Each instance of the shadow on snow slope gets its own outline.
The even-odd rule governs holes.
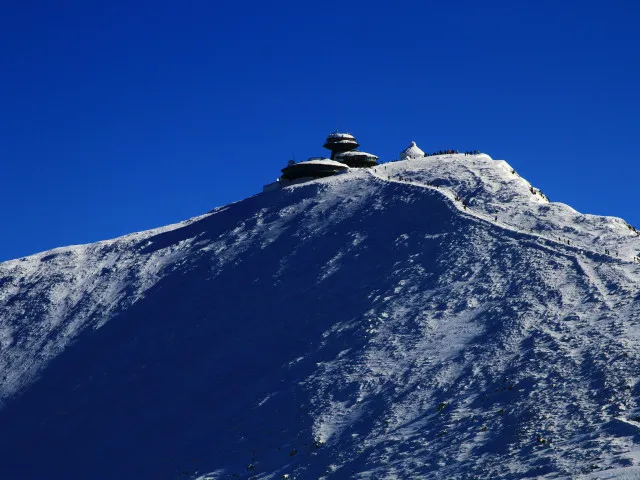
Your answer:
[[[433,195],[401,196],[402,186],[386,186],[384,209],[374,195],[359,203],[348,197],[323,198],[321,185],[311,185],[281,194],[255,196],[183,228],[154,237],[138,246],[141,256],[197,237],[197,246],[183,265],[172,265],[157,284],[136,305],[118,313],[100,329],[85,330],[73,345],[49,364],[34,383],[0,411],[0,478],[179,478],[222,465],[236,465],[242,470],[268,448],[281,456],[272,463],[297,462],[300,457],[288,456],[294,448],[301,452],[312,441],[308,396],[300,384],[320,362],[347,348],[358,349],[359,338],[347,338],[313,355],[322,340],[322,333],[336,323],[359,319],[369,308],[371,290],[384,288],[399,259],[386,253],[401,233],[416,231],[426,234],[454,230],[458,222],[449,207]],[[265,234],[239,241],[228,233],[243,223],[242,230],[251,232],[257,222],[283,230],[265,246]],[[327,264],[346,246],[350,250],[334,273],[322,279]],[[242,254],[217,271],[218,257],[229,249],[242,249]],[[441,241],[424,240],[422,248],[435,259]],[[228,242],[218,253],[205,248],[219,241]],[[352,245],[359,234],[366,238],[360,245]],[[259,409],[258,404],[269,395],[269,400]],[[330,204],[324,212],[320,201]],[[289,364],[300,356],[305,360]]]
[[[633,376],[639,364],[633,345],[621,345],[622,320],[604,304],[571,255],[541,246],[525,235],[505,231],[460,214],[436,191],[347,176],[245,199],[186,226],[145,239],[132,247],[145,262],[171,249],[185,252],[166,265],[154,286],[133,305],[116,312],[101,328],[84,330],[72,345],[47,365],[35,381],[0,410],[0,478],[80,478],[105,479],[190,478],[217,470],[216,478],[280,478],[287,472],[298,478],[498,478],[523,478],[548,473],[626,464],[601,458],[625,451],[613,437],[634,438],[633,426],[621,433],[611,422],[613,404],[624,401],[631,408],[637,393]],[[538,439],[553,438],[553,449]]]

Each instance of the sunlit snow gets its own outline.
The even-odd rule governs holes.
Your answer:
[[[549,199],[505,163],[483,154],[434,156],[379,165],[260,194],[176,225],[89,245],[62,248],[0,264],[0,478],[118,478],[393,479],[533,478],[640,479],[640,270],[638,233],[622,219],[583,214]]]

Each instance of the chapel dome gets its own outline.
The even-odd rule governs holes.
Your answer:
[[[400,160],[414,159],[421,158],[425,156],[425,152],[420,149],[414,141],[412,141],[410,146],[408,147],[400,153]]]

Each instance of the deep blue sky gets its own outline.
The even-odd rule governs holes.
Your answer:
[[[322,141],[336,127],[355,133],[363,148],[389,161],[413,139],[424,149],[477,148],[497,159],[504,159],[553,200],[567,203],[582,212],[621,216],[640,228],[637,194],[640,175],[640,93],[640,6],[631,1],[375,2],[112,1],[108,2],[3,0],[0,5],[0,261],[63,245],[91,242],[179,221],[260,191],[263,184],[273,180],[293,153],[299,159],[323,154]]]

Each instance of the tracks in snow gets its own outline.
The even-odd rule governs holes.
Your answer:
[[[608,291],[597,272],[586,262],[579,257],[586,256],[605,258],[610,264],[627,265],[635,265],[635,263],[614,257],[581,247],[568,245],[542,235],[518,229],[492,220],[489,215],[477,212],[470,209],[461,208],[456,199],[456,194],[445,188],[436,187],[417,182],[398,180],[383,176],[374,170],[369,168],[368,173],[379,181],[409,185],[434,191],[445,197],[460,214],[516,234],[529,237],[537,246],[551,250],[558,254],[566,256],[572,259],[583,273],[590,281],[609,310],[613,312],[614,308],[610,302]]]

